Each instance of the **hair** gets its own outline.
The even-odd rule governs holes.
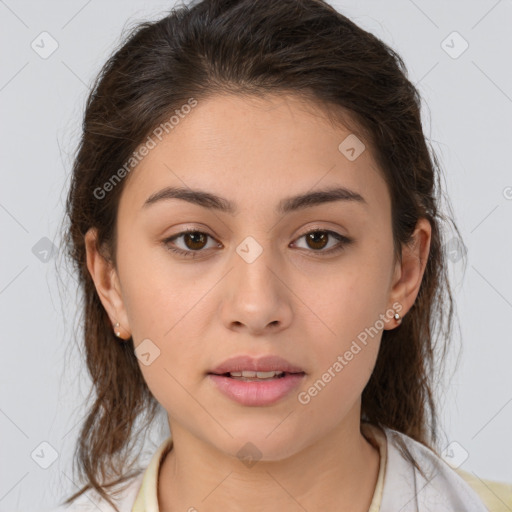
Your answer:
[[[116,221],[119,202],[126,180],[122,180],[99,200],[96,193],[132,156],[137,147],[159,126],[192,98],[199,102],[222,93],[249,97],[291,93],[323,109],[330,118],[349,124],[371,150],[390,192],[394,256],[401,262],[401,248],[410,243],[418,220],[425,217],[431,225],[430,250],[418,296],[412,308],[395,329],[384,331],[375,368],[362,394],[361,420],[402,432],[435,451],[437,439],[437,413],[434,395],[436,371],[448,348],[454,309],[440,222],[449,220],[458,234],[454,221],[442,214],[439,203],[442,195],[439,162],[422,129],[420,93],[407,77],[406,65],[398,54],[377,37],[359,27],[323,0],[205,0],[175,7],[160,20],[136,24],[103,66],[87,98],[81,136],[74,159],[66,206],[65,248],[78,275],[83,304],[81,321],[86,362],[96,397],[81,428],[73,457],[85,486],[64,502],[68,504],[91,487],[116,508],[106,490],[129,479],[127,461],[136,421],[145,415],[148,426],[154,419],[159,405],[146,384],[134,353],[133,339],[119,344],[87,268],[84,236],[90,228],[97,228],[97,249],[116,267]],[[400,444],[404,454],[420,469],[405,445]]]

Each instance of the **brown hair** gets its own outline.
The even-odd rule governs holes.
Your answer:
[[[87,269],[84,236],[92,226],[98,229],[98,248],[116,266],[116,214],[125,179],[100,200],[94,194],[126,161],[152,131],[192,97],[198,101],[217,94],[257,95],[290,93],[324,106],[334,119],[355,121],[354,131],[370,146],[390,190],[395,257],[400,259],[402,245],[409,243],[419,217],[428,219],[432,228],[430,253],[416,302],[398,327],[384,332],[375,369],[362,394],[362,420],[400,431],[434,450],[437,437],[437,416],[433,392],[437,366],[447,350],[452,326],[453,305],[440,222],[447,219],[440,211],[441,188],[439,163],[423,132],[420,114],[421,99],[415,86],[408,80],[405,66],[399,55],[379,39],[359,27],[322,0],[206,0],[187,6],[180,6],[158,21],[138,24],[102,68],[87,99],[82,136],[75,156],[66,207],[69,226],[66,232],[66,249],[79,275],[79,284],[84,297],[83,320],[86,362],[96,396],[80,432],[75,458],[84,487],[64,502],[69,503],[91,487],[112,504],[104,490],[127,480],[129,443],[133,438],[135,423],[143,414],[147,419],[140,431],[152,423],[159,405],[148,389],[138,366],[132,341],[119,343]]]

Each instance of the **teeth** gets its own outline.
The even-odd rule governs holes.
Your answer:
[[[233,377],[256,378],[263,379],[272,378],[280,375],[285,372],[279,371],[260,372],[250,371],[243,371],[241,372],[230,372],[230,376]]]

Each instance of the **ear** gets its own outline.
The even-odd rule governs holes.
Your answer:
[[[403,318],[413,305],[419,292],[429,254],[431,238],[431,226],[429,221],[425,218],[420,218],[418,221],[410,243],[402,248],[402,262],[397,261],[395,268],[390,296],[391,305],[390,308],[395,309]],[[390,322],[393,329],[397,324],[393,318]],[[396,305],[400,304],[401,308]]]
[[[120,288],[119,279],[116,271],[111,262],[106,259],[101,253],[98,247],[97,240],[97,231],[94,227],[87,231],[84,239],[87,259],[87,267],[95,285],[99,297],[111,321],[113,331],[116,323],[119,322],[119,326],[115,328],[115,332],[120,332],[120,338],[127,339],[131,336],[129,324]]]

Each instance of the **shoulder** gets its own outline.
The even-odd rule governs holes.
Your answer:
[[[475,475],[459,468],[458,467],[455,471],[476,491],[490,512],[510,512],[512,509],[512,483],[499,482],[486,479],[482,479]]]
[[[444,461],[422,444],[403,434],[393,431],[393,432],[401,437],[408,446],[417,453],[421,454],[421,458],[429,460],[432,465],[441,470],[441,474],[446,478],[448,474],[450,480],[453,480],[453,472],[457,475],[477,494],[479,498],[490,512],[509,512],[512,508],[512,484],[509,484],[480,478],[472,473],[466,471],[459,468],[452,468]]]
[[[381,512],[389,510],[416,511],[456,512],[462,510],[469,512],[488,512],[483,499],[475,489],[440,457],[430,449],[405,434],[389,428],[384,428],[388,443],[387,465]],[[409,459],[407,452],[412,456],[422,470],[423,474],[417,469]]]
[[[61,504],[49,511],[50,512],[116,512],[114,508],[95,491],[90,490],[80,496],[70,504],[67,505]],[[118,494],[112,500],[116,505],[120,512],[131,512],[138,492],[141,486],[143,477],[143,473],[139,473],[126,481],[123,485],[120,485]]]

